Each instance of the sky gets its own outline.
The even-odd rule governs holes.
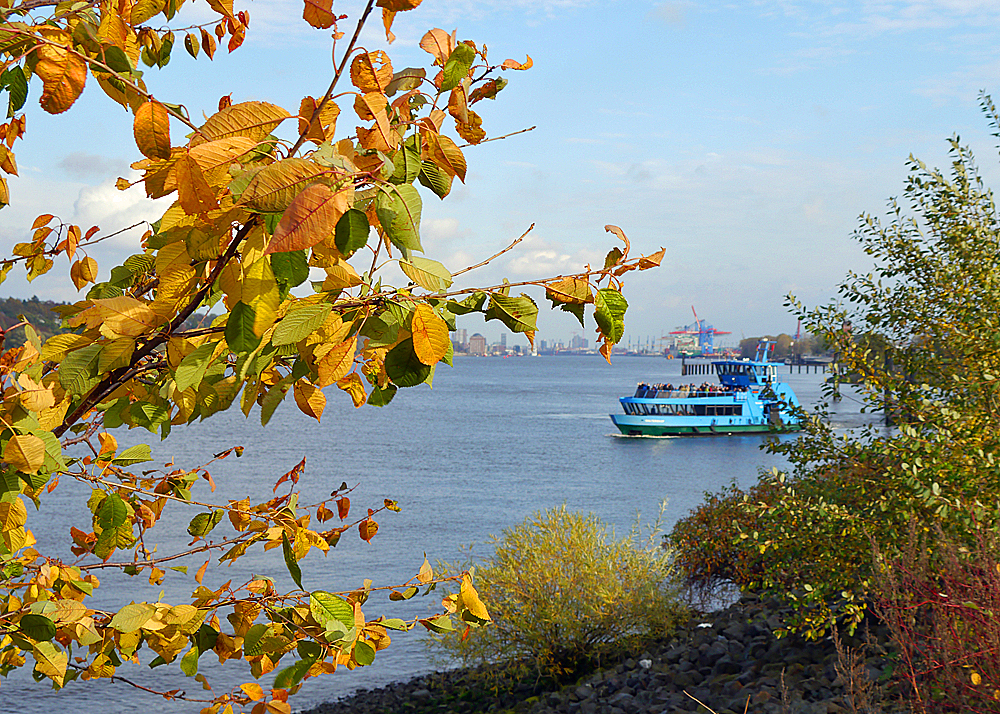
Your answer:
[[[657,338],[699,316],[730,335],[728,343],[763,333],[795,332],[796,320],[783,305],[790,292],[810,306],[829,302],[847,271],[868,272],[872,264],[852,236],[862,214],[884,215],[888,199],[901,194],[911,154],[936,167],[948,165],[947,139],[955,135],[973,148],[988,184],[997,185],[997,142],[978,106],[979,91],[1000,92],[1000,5],[993,0],[826,1],[756,0],[752,2],[609,0],[425,0],[417,10],[396,16],[395,43],[388,47],[377,16],[364,30],[360,43],[368,49],[388,49],[395,68],[430,65],[418,42],[425,31],[436,26],[488,46],[491,60],[532,58],[535,66],[527,72],[505,72],[509,83],[496,100],[476,105],[490,137],[535,127],[532,131],[466,149],[470,173],[444,202],[425,191],[422,236],[426,254],[456,271],[498,252],[534,224],[525,241],[487,267],[462,276],[477,285],[537,279],[598,264],[617,241],[603,226],[620,225],[637,255],[667,249],[661,268],[626,276],[626,343]],[[39,84],[30,87],[26,138],[16,146],[20,177],[10,177],[12,204],[0,211],[0,250],[27,239],[33,217],[44,212],[105,233],[160,216],[169,203],[146,200],[141,188],[119,193],[113,184],[140,156],[131,139],[131,116],[103,95],[92,77],[81,99],[66,113],[52,118],[38,108]],[[301,20],[302,0],[235,0],[252,17],[246,43],[234,53],[194,61],[178,47],[165,70],[145,70],[146,85],[163,101],[185,104],[193,118],[214,113],[220,96],[274,102],[295,113],[302,96],[322,94],[332,75],[330,32],[312,29]],[[79,300],[61,261],[51,274],[29,284],[17,268],[0,287],[0,296]],[[595,326],[589,317],[584,329],[567,313],[549,311],[541,290],[528,291],[541,306],[538,339],[567,340],[576,332],[593,341]],[[103,274],[138,248],[140,230],[108,240],[90,250]],[[176,18],[185,25],[211,18],[204,0],[191,0]],[[471,316],[458,325],[495,340],[506,327]],[[350,33],[362,2],[337,0],[335,10],[350,16],[340,27]],[[357,123],[346,100],[338,134],[346,135]],[[175,144],[184,127],[174,124]]]

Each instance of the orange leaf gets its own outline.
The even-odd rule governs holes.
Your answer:
[[[338,514],[340,519],[342,520],[346,519],[349,514],[351,502],[349,498],[345,496],[337,499]]]
[[[378,528],[378,524],[372,519],[368,518],[361,522],[358,527],[360,537],[367,542],[370,542],[377,532]]]
[[[194,215],[216,209],[219,205],[213,191],[209,185],[199,164],[185,152],[175,163],[171,171],[177,186],[180,205],[187,215]]]
[[[659,266],[665,254],[665,248],[662,248],[655,253],[648,256],[643,256],[639,259],[638,266],[639,270],[644,270]]]
[[[70,274],[71,279],[78,290],[82,289],[87,283],[95,282],[97,274],[98,266],[97,262],[91,257],[87,256],[73,263],[71,267]]]
[[[31,226],[31,231],[46,225],[55,217],[51,214],[42,214],[37,217],[34,221]]]
[[[336,19],[335,15],[331,12],[332,4],[332,0],[304,0],[303,19],[312,26],[318,29],[326,29],[334,25]]]
[[[137,147],[146,156],[153,159],[170,159],[171,149],[169,130],[169,113],[163,105],[157,102],[147,101],[139,107],[135,114],[133,129]]]
[[[533,65],[533,61],[530,57],[526,55],[526,60],[523,64],[511,59],[508,59],[503,62],[501,66],[504,69],[525,70],[530,69]]]
[[[395,36],[391,29],[396,12],[383,8],[382,12],[383,22],[387,42],[391,44],[395,41]]]
[[[443,66],[455,47],[455,41],[454,37],[443,30],[435,28],[427,32],[420,41],[420,47],[435,57],[435,63]]]
[[[352,367],[357,345],[357,338],[353,337],[349,340],[337,345],[317,361],[318,381],[318,386],[323,387],[338,381],[346,375]]]
[[[379,50],[369,53],[362,53],[356,56],[352,62],[350,71],[352,83],[364,92],[384,92],[387,87],[392,80],[393,74],[392,66],[388,56],[385,52]]]
[[[375,6],[394,12],[406,11],[414,9],[420,5],[423,0],[378,0]]]
[[[351,396],[354,405],[357,409],[366,403],[367,395],[361,377],[355,372],[337,381],[337,387],[346,392]]]
[[[244,683],[246,684],[241,684],[239,688],[253,701],[260,701],[265,696],[262,687],[256,683]]]
[[[449,137],[428,131],[422,132],[426,147],[427,158],[451,176],[457,177],[464,183],[467,167],[464,155],[454,142]]]
[[[294,398],[297,405],[304,414],[314,418],[319,422],[326,405],[326,398],[323,392],[305,379],[299,379],[294,386]]]
[[[315,183],[308,186],[296,196],[284,213],[264,254],[287,252],[312,247],[332,235],[339,219],[348,209],[348,192],[345,188],[337,191],[322,183]]]
[[[36,47],[37,62],[35,66],[35,72],[43,82],[43,92],[39,103],[46,112],[56,114],[66,111],[76,100],[83,91],[87,75],[87,66],[83,58],[64,47],[45,44]]]
[[[195,575],[195,579],[198,584],[201,585],[208,566],[212,559],[209,559],[199,568]]]

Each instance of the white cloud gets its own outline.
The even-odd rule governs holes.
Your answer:
[[[82,188],[74,205],[73,222],[78,224],[85,230],[93,225],[101,226],[102,234],[109,234],[136,224],[156,221],[172,202],[171,196],[155,200],[147,198],[141,184],[121,192],[109,181],[96,186]],[[110,240],[116,246],[138,246],[138,238],[146,228],[140,227]]]

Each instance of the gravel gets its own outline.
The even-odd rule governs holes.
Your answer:
[[[718,714],[832,714],[899,709],[889,703],[885,684],[892,670],[892,658],[886,654],[887,634],[880,627],[867,632],[868,645],[860,633],[843,639],[848,656],[839,656],[833,638],[813,642],[794,636],[777,639],[774,634],[789,611],[778,601],[746,596],[726,609],[692,619],[667,639],[648,644],[644,651],[559,689],[544,689],[531,682],[516,682],[500,693],[491,690],[477,671],[455,670],[427,675],[376,690],[361,690],[348,698],[320,705],[303,714],[371,714],[404,712],[408,714],[499,712],[513,711],[522,714],[650,714],[712,711]],[[848,666],[853,652],[854,668]]]

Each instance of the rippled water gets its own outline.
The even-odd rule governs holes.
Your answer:
[[[651,357],[617,357],[611,367],[598,357],[458,358],[454,368],[441,367],[433,386],[401,391],[389,408],[355,410],[346,395],[331,389],[322,425],[300,414],[289,398],[264,430],[255,411],[247,421],[237,410],[192,427],[176,429],[167,442],[152,442],[155,459],[190,468],[202,464],[224,448],[238,444],[247,447],[242,459],[230,458],[211,467],[218,489],[212,496],[203,481],[194,496],[207,499],[266,499],[276,478],[307,456],[307,466],[300,484],[306,504],[321,499],[343,481],[359,487],[350,495],[355,508],[380,505],[384,497],[398,500],[403,512],[381,516],[378,536],[368,545],[349,533],[325,560],[315,549],[301,564],[306,589],[341,590],[360,586],[365,576],[390,584],[412,577],[426,552],[431,561],[461,558],[460,544],[480,544],[536,510],[565,503],[570,509],[594,512],[620,532],[626,532],[639,514],[647,522],[656,517],[659,501],[668,501],[663,524],[667,528],[711,491],[733,480],[749,486],[762,468],[782,465],[778,458],[761,452],[762,435],[694,438],[626,438],[618,435],[607,414],[620,411],[617,398],[632,392],[637,381],[679,383],[680,362]],[[59,693],[21,673],[0,682],[0,710],[47,714],[60,707],[84,714],[133,711],[186,714],[199,711],[199,705],[163,701],[116,683],[73,683]],[[310,681],[292,703],[301,708],[363,688],[407,678],[431,669],[417,633],[402,635],[368,667]],[[65,481],[42,510],[45,528],[29,523],[44,546],[65,547],[70,523],[89,523],[85,489]],[[211,572],[204,584],[214,589],[230,578],[240,583],[252,573],[268,575],[284,587],[293,588],[279,555],[247,556],[232,567]],[[152,670],[132,665],[118,672],[160,689],[186,688],[190,696],[202,695],[201,687],[172,666]],[[155,531],[161,553],[182,549],[187,542],[183,529],[196,510],[178,509]],[[365,614],[408,617],[435,609],[433,596],[396,604],[373,595]],[[791,383],[804,406],[819,400],[822,375],[791,373],[783,366],[778,372]],[[199,664],[220,692],[249,676],[238,665],[213,666],[207,653]],[[147,585],[144,578],[124,579],[109,573],[102,581],[137,600],[156,600],[160,588]],[[873,417],[857,413],[859,404],[848,395],[830,415],[838,430],[859,426]],[[193,578],[168,570],[165,599],[180,602],[195,586]],[[121,445],[147,440],[148,434],[135,430],[117,435]],[[186,563],[193,573],[205,560],[194,558]],[[166,529],[181,535],[168,539]]]

